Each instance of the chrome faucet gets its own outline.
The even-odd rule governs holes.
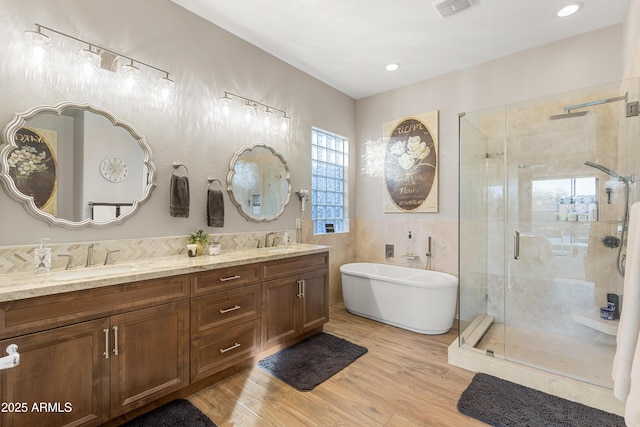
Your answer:
[[[269,245],[269,237],[274,235],[278,233],[275,232],[270,232],[266,234],[265,239],[265,247],[274,246],[275,242],[275,238],[273,239],[272,240],[271,245]]]
[[[72,269],[77,267],[74,263],[74,258],[72,254],[60,254],[59,256],[68,258],[67,264],[65,268],[65,270],[67,270]]]
[[[110,250],[112,251],[108,251],[105,258],[104,265],[114,264],[113,263],[114,261],[112,255],[113,254],[121,251],[119,250]]]
[[[87,249],[87,257],[85,267],[89,267],[93,265],[93,256],[94,244],[90,244]]]

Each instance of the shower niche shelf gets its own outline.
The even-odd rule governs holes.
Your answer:
[[[618,320],[606,320],[599,317],[599,314],[591,313],[586,313],[574,313],[573,317],[574,321],[581,324],[604,333],[609,335],[616,336],[619,322]]]

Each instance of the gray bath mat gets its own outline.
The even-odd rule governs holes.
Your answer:
[[[121,427],[175,427],[179,426],[190,427],[217,427],[214,423],[188,400],[184,399],[178,399],[170,402],[121,425]]]
[[[317,334],[259,361],[258,366],[300,391],[309,391],[343,369],[368,351],[365,347],[359,346],[341,338],[323,332]]]
[[[624,419],[617,415],[609,413],[523,386],[485,374],[480,373],[475,375],[470,385],[463,393],[457,405],[459,411],[464,414],[496,427],[516,426],[529,427],[585,427],[589,426],[606,427],[625,427]]]

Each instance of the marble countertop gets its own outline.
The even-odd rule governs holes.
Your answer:
[[[262,262],[328,251],[330,246],[304,244],[295,244],[288,246],[280,246],[267,248],[224,251],[219,255],[212,256],[205,254],[196,257],[180,256],[161,257],[127,262],[119,262],[106,266],[80,267],[70,270],[57,270],[42,274],[24,273],[0,274],[0,302],[4,302],[40,296],[101,287],[137,281],[191,273],[257,262]]]

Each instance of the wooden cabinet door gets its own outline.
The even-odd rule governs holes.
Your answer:
[[[109,419],[109,362],[104,355],[106,346],[104,330],[109,328],[109,319],[105,318],[0,341],[0,351],[4,357],[6,347],[10,344],[17,344],[21,362],[16,367],[1,371],[2,410],[0,414],[0,425],[5,427],[60,426],[75,425],[92,426],[102,424]]]
[[[301,304],[301,315],[302,333],[320,326],[329,321],[329,289],[328,270],[324,269],[317,271],[303,274],[299,277],[304,281],[303,286],[303,297],[300,302]]]
[[[298,276],[286,277],[263,282],[262,299],[263,306],[262,319],[262,338],[263,350],[273,346],[287,339],[298,335],[300,330],[299,321],[299,317]]]
[[[189,300],[152,307],[111,317],[111,399],[111,417],[115,417],[142,406],[189,384]]]

